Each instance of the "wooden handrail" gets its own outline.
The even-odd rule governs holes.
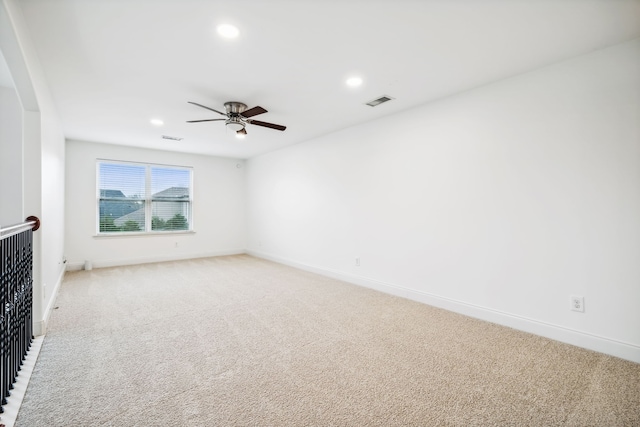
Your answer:
[[[0,240],[1,240],[26,230],[31,229],[34,231],[38,230],[40,227],[40,220],[35,216],[29,216],[25,221],[25,222],[9,226],[4,228],[0,228]]]

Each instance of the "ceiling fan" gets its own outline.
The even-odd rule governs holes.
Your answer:
[[[246,104],[239,102],[231,101],[224,104],[226,113],[217,110],[194,102],[188,101],[189,103],[214,112],[226,117],[224,118],[197,120],[187,121],[187,123],[191,123],[213,121],[225,121],[227,128],[235,131],[237,135],[241,137],[247,134],[245,127],[249,124],[265,127],[282,131],[286,130],[286,126],[251,119],[251,117],[268,112],[267,110],[259,106],[248,109]]]

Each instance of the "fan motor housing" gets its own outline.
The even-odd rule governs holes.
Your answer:
[[[239,102],[235,102],[231,101],[233,102],[227,102],[224,104],[227,114],[236,115],[243,113],[247,108],[247,105],[243,103]]]

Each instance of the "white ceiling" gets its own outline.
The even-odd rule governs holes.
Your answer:
[[[214,155],[246,158],[410,108],[441,98],[640,36],[640,0],[284,0],[20,0],[21,5],[67,138]],[[254,118],[288,126],[285,132],[250,125],[248,138],[239,142],[222,122],[184,123],[189,120],[221,117],[186,102],[192,101],[223,111],[223,103],[232,100],[266,108],[269,112]],[[220,23],[232,23],[241,30],[236,40],[223,40],[214,31]],[[361,75],[365,83],[358,89],[347,88],[343,81],[353,74]],[[384,94],[396,99],[374,108],[363,104]],[[165,124],[161,128],[150,125],[150,118],[161,118]],[[161,139],[162,134],[185,138],[179,142]]]

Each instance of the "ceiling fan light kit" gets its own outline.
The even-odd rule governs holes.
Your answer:
[[[238,131],[242,130],[245,128],[245,124],[240,120],[236,118],[231,118],[226,121],[226,124],[227,128],[237,132]]]
[[[251,124],[282,131],[286,130],[286,126],[265,122],[254,120],[251,117],[268,112],[262,107],[258,106],[248,109],[246,104],[239,102],[232,101],[224,103],[225,113],[219,111],[209,107],[193,102],[189,101],[189,103],[217,113],[226,117],[226,119],[210,119],[187,121],[189,123],[212,121],[224,121],[227,128],[235,132],[238,137],[243,137],[247,134],[246,125]]]

